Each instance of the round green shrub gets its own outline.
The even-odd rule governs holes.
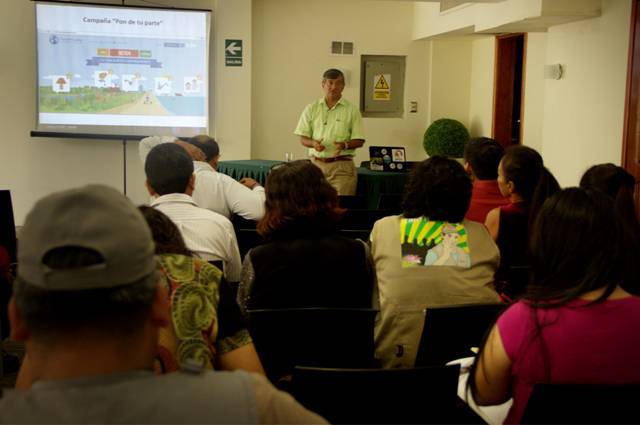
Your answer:
[[[464,149],[470,137],[469,133],[465,126],[460,122],[453,119],[443,118],[435,121],[429,126],[424,135],[423,142],[423,147],[429,156],[438,155],[454,158],[462,158]]]

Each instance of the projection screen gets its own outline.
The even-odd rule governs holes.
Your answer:
[[[208,132],[209,128],[209,55],[210,11],[87,5],[79,4],[36,2],[37,55],[37,107],[36,130],[43,132],[107,135],[170,135],[185,137]]]

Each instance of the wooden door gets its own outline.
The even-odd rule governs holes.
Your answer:
[[[526,34],[510,34],[496,37],[496,56],[494,81],[494,103],[492,137],[505,147],[521,143],[522,117],[523,113],[524,75],[524,61],[526,45]]]
[[[622,154],[622,166],[636,178],[636,182],[640,180],[640,8],[638,4],[640,0],[634,0],[632,8],[628,68],[624,134]],[[635,192],[636,211],[640,213],[640,187],[636,183]]]

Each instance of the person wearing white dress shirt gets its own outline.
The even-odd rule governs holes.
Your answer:
[[[150,150],[160,144],[174,142],[182,146],[193,159],[194,171],[198,181],[193,194],[193,198],[197,205],[218,213],[230,219],[235,214],[249,220],[260,220],[264,214],[265,189],[252,178],[244,178],[239,182],[227,175],[216,171],[220,154],[218,143],[211,137],[204,135],[199,135],[190,139],[186,142],[172,137],[153,136],[142,139],[139,145],[139,154],[143,165]]]
[[[192,197],[194,190],[198,183],[197,177],[193,173],[194,167],[190,157],[182,147],[174,143],[167,143],[158,145],[150,150],[145,160],[146,186],[151,196],[158,196],[150,205],[167,215],[179,228],[188,248],[205,261],[223,261],[224,277],[230,282],[236,282],[240,281],[241,262],[236,238],[233,227],[229,219],[220,214],[198,206]]]

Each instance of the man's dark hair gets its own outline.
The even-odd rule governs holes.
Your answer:
[[[333,68],[325,71],[323,75],[323,79],[328,79],[333,80],[337,79],[341,77],[342,77],[344,81],[344,74],[338,69],[333,69]]]
[[[145,171],[149,184],[154,191],[161,195],[176,193],[184,193],[194,170],[192,159],[184,149],[178,145],[173,143],[165,143],[154,147],[149,153],[145,163]]]
[[[215,157],[219,155],[220,151],[219,146],[215,139],[207,135],[198,135],[194,136],[187,140],[187,144],[188,143],[197,147],[204,152],[206,161],[208,162]]]
[[[405,189],[403,204],[404,218],[417,218],[423,216],[435,221],[441,221],[458,222],[462,221],[467,211],[471,197],[472,185],[471,181],[461,164],[454,160],[436,155],[425,160],[415,166],[412,171]]]
[[[470,139],[464,150],[464,160],[470,164],[474,176],[479,180],[496,180],[498,176],[497,170],[500,161],[504,153],[504,148],[498,142],[493,139],[484,137]]]
[[[134,334],[142,325],[151,308],[158,282],[148,276],[129,284],[108,288],[76,290],[46,290],[30,284],[18,278],[14,286],[14,294],[18,308],[27,328],[33,336],[41,340],[72,336],[79,331],[88,330],[96,334],[108,336],[124,336]],[[96,266],[105,261],[97,251],[80,247],[72,246],[50,250],[42,261],[51,269],[69,269]]]

